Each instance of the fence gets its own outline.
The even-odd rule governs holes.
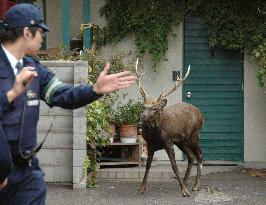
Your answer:
[[[56,107],[50,108],[43,102],[41,102],[40,117],[37,130],[39,143],[42,140],[51,124],[54,124],[42,149],[38,154],[38,158],[40,159],[40,163],[45,172],[45,178],[46,182],[59,183],[72,183],[74,188],[85,188],[86,184],[86,177],[83,173],[83,165],[86,155],[86,106],[75,110],[67,110]],[[58,78],[67,84],[76,85],[87,82],[87,70],[88,66],[87,62],[82,61],[72,62],[43,62],[49,69],[53,70]]]

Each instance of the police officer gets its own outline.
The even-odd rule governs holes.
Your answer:
[[[40,48],[45,34],[49,29],[44,23],[40,9],[31,4],[23,3],[11,7],[7,12],[4,21],[4,27],[0,37],[1,41],[0,50],[0,203],[6,205],[41,205],[45,204],[46,188],[42,172],[40,170],[37,159],[32,152],[36,146],[37,137],[36,132],[37,123],[39,116],[39,99],[44,100],[50,107],[57,106],[68,109],[75,109],[97,100],[102,95],[120,89],[128,87],[135,82],[136,77],[127,71],[115,74],[108,74],[109,64],[106,65],[93,86],[87,85],[75,86],[69,86],[58,80],[52,72],[31,57],[25,57],[35,55]]]

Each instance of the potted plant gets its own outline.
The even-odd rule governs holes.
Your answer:
[[[108,98],[108,100],[105,105],[106,105],[106,118],[109,124],[109,128],[110,142],[113,143],[114,141],[116,127],[115,110],[113,106],[118,97],[117,95],[109,95]]]
[[[135,143],[137,139],[137,128],[140,124],[140,116],[143,111],[142,103],[131,99],[129,99],[127,103],[123,105],[118,105],[115,116],[116,117],[116,121],[119,126],[119,129],[120,139],[122,143]]]

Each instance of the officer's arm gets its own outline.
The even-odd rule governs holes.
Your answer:
[[[5,180],[10,172],[11,172],[12,162],[11,158],[9,145],[7,141],[3,139],[5,138],[1,135],[0,138],[0,184],[2,184]]]
[[[42,93],[42,97],[50,107],[55,106],[57,106],[68,109],[73,109],[81,107],[90,103],[98,99],[102,95],[98,95],[93,91],[93,87],[89,85],[69,86],[59,81],[57,82],[47,86],[47,88]],[[54,78],[50,81],[53,81],[57,78]],[[54,85],[58,83],[58,86]]]
[[[98,77],[93,87],[88,85],[83,85],[74,87],[72,86],[68,86],[59,81],[54,77],[50,81],[44,85],[44,89],[42,89],[42,99],[45,99],[48,105],[52,106],[56,105],[65,108],[77,108],[90,103],[102,96],[96,93],[104,94],[112,92],[121,89],[126,88],[135,83],[136,77],[128,71],[126,71],[108,75],[108,72],[110,68],[110,64],[106,64],[103,70]]]
[[[37,64],[39,68],[39,72],[41,91],[41,99],[45,101],[50,107],[57,106],[68,109],[73,109],[81,107],[90,103],[98,99],[102,95],[99,95],[93,91],[93,86],[87,85],[85,84],[77,86],[71,86],[64,83],[57,79],[53,73],[46,68],[40,64]]]
[[[6,184],[6,180],[9,173],[11,172],[12,162],[11,154],[9,145],[5,134],[3,128],[1,120],[2,111],[2,107],[0,105],[0,189]]]
[[[0,110],[1,108],[0,112],[9,110],[9,109],[13,107],[13,103],[12,100],[9,100],[8,93],[9,92],[7,92],[3,90],[2,90],[0,94]]]

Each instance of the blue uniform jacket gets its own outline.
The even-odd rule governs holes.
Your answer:
[[[57,106],[68,109],[73,109],[78,108],[90,103],[99,98],[99,95],[93,92],[92,86],[88,85],[72,86],[67,85],[59,81],[51,71],[34,59],[30,57],[25,57],[23,60],[23,66],[34,66],[39,76],[35,78],[27,90],[12,103],[8,102],[6,93],[12,88],[15,78],[13,70],[5,54],[0,45],[0,183],[4,180],[11,171],[12,161],[8,141],[19,140],[20,134],[22,110],[25,105],[24,119],[24,125],[22,129],[23,140],[22,143],[22,149],[30,149],[36,146],[37,140],[36,128],[39,117],[39,100],[44,100],[50,107]]]

